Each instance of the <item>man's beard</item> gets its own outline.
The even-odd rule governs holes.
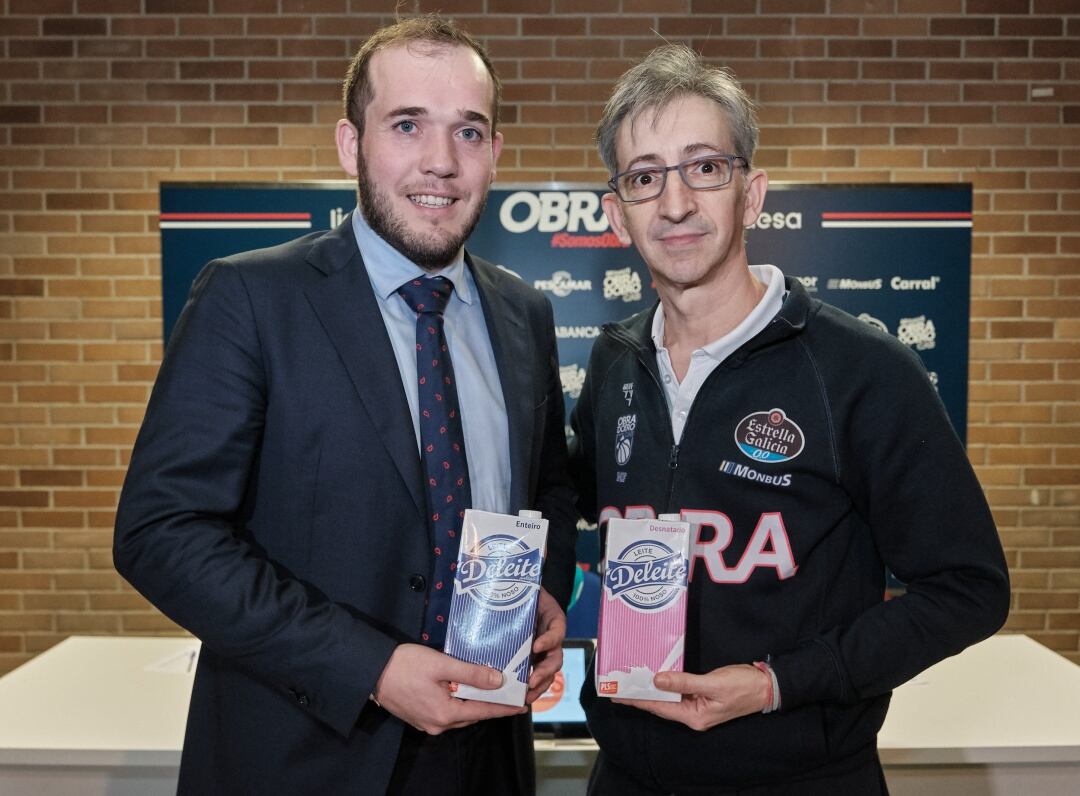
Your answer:
[[[486,193],[462,228],[460,234],[449,237],[423,237],[410,231],[405,221],[396,215],[387,196],[379,190],[370,176],[364,156],[360,154],[357,159],[358,175],[358,196],[360,208],[370,228],[403,255],[423,269],[429,271],[440,269],[452,261],[479,221],[486,202]]]

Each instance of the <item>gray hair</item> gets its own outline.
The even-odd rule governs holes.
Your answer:
[[[625,118],[633,123],[640,114],[649,109],[661,110],[675,100],[688,95],[699,96],[717,103],[726,114],[734,141],[735,154],[745,159],[749,168],[757,145],[758,131],[753,102],[729,70],[706,65],[700,55],[685,45],[666,45],[655,49],[641,62],[622,75],[605,107],[596,135],[600,155],[612,176],[618,172],[616,145],[618,131]]]

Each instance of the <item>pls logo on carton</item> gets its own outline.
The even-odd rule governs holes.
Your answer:
[[[503,672],[503,686],[489,691],[458,683],[452,690],[456,697],[521,706],[525,700],[548,525],[538,512],[522,512],[517,516],[468,509],[465,513],[444,651],[460,660],[492,667]]]
[[[681,695],[656,689],[652,679],[658,671],[682,671],[684,649],[690,532],[689,523],[679,521],[679,515],[662,515],[658,520],[644,519],[634,520],[612,519],[608,521],[602,603],[598,635],[596,686],[598,695],[679,702]]]

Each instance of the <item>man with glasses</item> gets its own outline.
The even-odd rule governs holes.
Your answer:
[[[590,782],[590,794],[871,794],[887,792],[875,742],[893,687],[1000,628],[1009,606],[1008,575],[993,520],[967,457],[918,358],[894,339],[807,295],[799,283],[771,265],[749,266],[743,236],[762,210],[768,177],[752,165],[757,135],[753,103],[733,78],[679,45],[658,48],[619,80],[598,127],[599,149],[613,177],[603,205],[615,234],[643,254],[660,296],[659,305],[606,328],[594,346],[585,386],[575,409],[572,461],[584,515],[599,521],[680,512],[693,526],[684,671],[656,674],[655,686],[682,695],[679,702],[629,701],[597,696],[590,677],[581,695],[600,751]],[[908,585],[905,595],[884,601],[886,566]]]

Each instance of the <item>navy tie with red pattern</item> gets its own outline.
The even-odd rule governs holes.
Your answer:
[[[471,496],[463,432],[452,364],[445,336],[443,313],[453,290],[453,284],[444,277],[413,279],[397,290],[417,315],[416,332],[416,354],[421,455],[428,493],[429,524],[435,565],[429,589],[422,638],[425,644],[441,649],[444,642],[464,511],[470,506]]]

